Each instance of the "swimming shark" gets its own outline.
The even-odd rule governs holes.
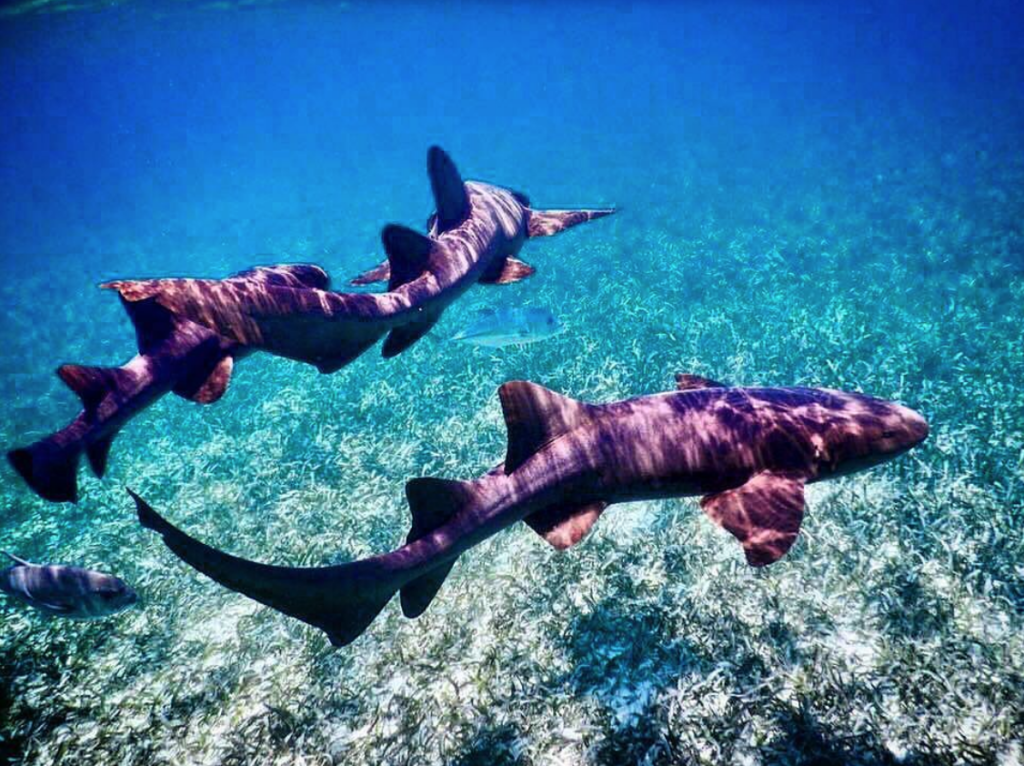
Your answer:
[[[53,502],[77,502],[77,467],[84,451],[93,471],[99,478],[105,474],[111,443],[119,431],[133,417],[170,391],[203,405],[217,401],[223,395],[229,383],[235,361],[253,350],[166,310],[153,299],[132,302],[121,299],[136,330],[138,354],[121,367],[92,367],[65,363],[56,373],[80,398],[84,407],[70,425],[28,446],[7,452],[8,461],[38,495]],[[297,264],[253,268],[230,277],[226,283],[327,288],[328,275],[317,266]]]
[[[530,276],[536,270],[516,257],[527,239],[550,236],[580,224],[609,215],[613,209],[575,210],[535,210],[524,194],[477,181],[464,182],[449,155],[437,146],[428,150],[428,174],[436,207],[428,222],[427,235],[396,223],[384,227],[381,237],[388,260],[351,281],[359,286],[386,280],[386,293],[345,293],[302,287],[249,284],[211,279],[124,280],[110,284],[129,302],[153,300],[168,310],[240,344],[315,365],[321,372],[331,373],[348,364],[386,335],[381,354],[388,359],[409,348],[435,325],[446,307],[475,284],[510,284]]]
[[[51,615],[84,620],[102,618],[122,611],[137,603],[138,597],[134,590],[118,577],[78,567],[59,565],[37,565],[5,552],[15,565],[0,571],[0,590],[34,608]]]
[[[133,492],[141,524],[157,532],[180,559],[224,586],[325,631],[334,646],[346,645],[361,634],[397,591],[406,617],[422,615],[461,553],[522,520],[558,550],[578,544],[610,504],[637,500],[699,495],[704,512],[741,542],[748,564],[757,567],[777,562],[795,542],[804,516],[804,485],[874,466],[905,452],[926,438],[929,427],[922,415],[901,405],[860,394],[817,388],[733,388],[695,375],[679,375],[676,391],[606,404],[586,404],[525,381],[506,382],[498,389],[509,438],[504,462],[473,482],[418,477],[405,485],[413,522],[404,546],[392,552],[340,565],[316,568],[272,566],[241,559],[207,546],[171,524]]]

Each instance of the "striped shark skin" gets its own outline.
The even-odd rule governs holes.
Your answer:
[[[199,542],[168,522],[133,492],[141,524],[161,535],[166,545],[183,561],[224,586],[325,631],[334,646],[346,645],[360,635],[397,592],[407,618],[423,614],[461,553],[522,520],[558,550],[577,544],[611,504],[637,500],[700,495],[703,511],[739,541],[749,564],[758,568],[780,560],[795,542],[804,516],[804,485],[871,467],[907,451],[927,437],[929,426],[921,415],[898,404],[855,393],[813,388],[733,388],[693,375],[679,375],[677,391],[605,404],[585,404],[526,381],[507,382],[498,389],[509,436],[505,462],[474,481],[415,478],[405,485],[413,523],[403,548],[335,567],[301,568],[265,565],[232,556]]]
[[[77,467],[84,452],[96,477],[104,476],[113,439],[130,419],[169,392],[205,405],[216,401],[227,391],[235,361],[247,355],[251,350],[166,310],[152,299],[133,302],[121,300],[136,330],[138,354],[121,367],[92,367],[65,363],[56,373],[80,398],[84,407],[69,425],[28,446],[8,451],[7,458],[15,470],[40,497],[53,502],[76,502],[78,498]],[[228,283],[288,287],[327,288],[328,275],[317,266],[298,264],[254,268],[227,279]]]
[[[35,564],[5,552],[14,565],[0,571],[0,591],[38,610],[50,615],[80,620],[100,619],[118,613],[134,605],[138,599],[136,592],[120,578],[92,570],[72,566]]]
[[[428,151],[428,174],[436,206],[425,235],[401,225],[390,224],[381,231],[387,261],[351,281],[358,286],[387,281],[386,293],[343,293],[314,288],[250,284],[211,279],[122,280],[111,284],[130,303],[152,299],[168,310],[237,343],[316,366],[322,373],[331,373],[348,364],[386,335],[381,353],[389,359],[410,347],[433,327],[446,307],[475,284],[509,284],[533,275],[534,269],[516,257],[527,239],[550,236],[580,224],[612,214],[612,209],[580,210],[533,210],[526,195],[482,182],[464,181],[449,156],[436,145]]]

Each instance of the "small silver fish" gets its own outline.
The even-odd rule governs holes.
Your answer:
[[[476,319],[464,330],[453,336],[451,340],[482,346],[496,348],[512,345],[521,345],[544,340],[559,334],[564,329],[554,315],[546,308],[509,308],[487,309],[479,313]]]
[[[133,589],[117,577],[77,567],[57,565],[37,565],[5,552],[15,565],[0,571],[0,590],[32,607],[52,615],[82,620],[102,618],[122,611],[137,603],[138,597]]]

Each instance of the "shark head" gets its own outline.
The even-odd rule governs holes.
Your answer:
[[[821,465],[823,474],[843,475],[863,470],[887,461],[909,450],[924,441],[929,433],[929,425],[921,414],[900,404],[863,395],[840,392],[829,392],[832,396],[833,416],[825,433]]]
[[[88,586],[83,589],[79,610],[84,617],[95,618],[109,616],[123,611],[138,603],[138,595],[130,586],[118,577],[90,572]]]

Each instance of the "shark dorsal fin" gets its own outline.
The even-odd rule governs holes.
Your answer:
[[[726,388],[726,384],[707,378],[693,374],[683,373],[679,373],[675,376],[677,390],[682,391],[692,390],[706,388]]]
[[[447,153],[439,147],[433,145],[428,152],[428,171],[436,208],[436,225],[439,234],[455,228],[464,221],[469,211],[469,200],[465,185],[455,165]]]
[[[138,352],[144,354],[151,352],[155,347],[166,340],[174,331],[178,323],[173,314],[158,303],[155,298],[149,298],[135,302],[129,302],[122,297],[121,301],[135,329]]]
[[[424,477],[411,480],[406,484],[406,495],[412,518],[412,526],[405,543],[410,544],[441,527],[468,505],[472,498],[472,493],[465,482]],[[455,558],[401,586],[400,597],[403,614],[412,619],[421,615],[435,596],[452,568]]]
[[[326,290],[330,284],[330,278],[326,271],[313,264],[283,264],[271,266],[257,266],[238,273],[227,279],[232,280],[244,280],[274,286],[297,288],[308,288]]]
[[[57,369],[57,374],[66,385],[79,396],[86,411],[93,412],[105,396],[127,381],[131,374],[124,369],[116,368],[94,367],[70,364],[66,364]]]
[[[393,290],[419,277],[427,268],[429,259],[434,243],[430,238],[402,225],[389,224],[381,231],[382,242],[388,259],[389,267],[388,290]]]
[[[527,381],[511,381],[498,388],[508,434],[508,445],[504,468],[506,474],[510,474],[538,450],[555,439],[589,420],[591,416],[590,406]]]

